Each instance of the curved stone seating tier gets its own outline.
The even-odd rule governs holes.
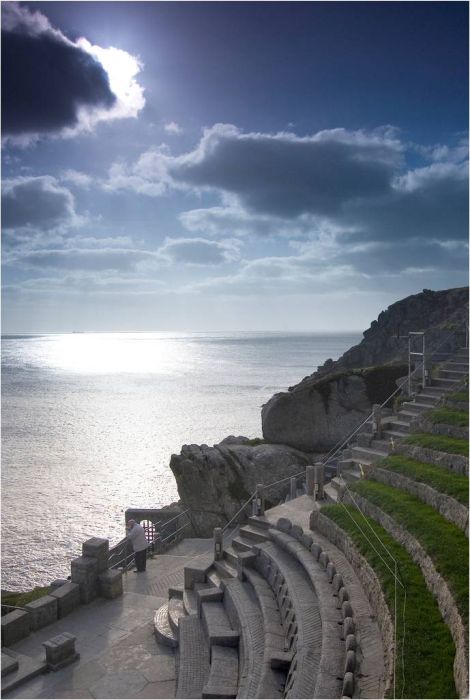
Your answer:
[[[264,624],[262,612],[259,606],[254,592],[250,586],[236,579],[221,582],[224,593],[224,605],[233,628],[240,631],[240,644],[239,648],[240,668],[239,688],[237,698],[249,698],[258,697],[258,690],[263,666],[264,650]]]
[[[179,643],[177,661],[178,668],[176,698],[201,698],[204,686],[209,676],[209,649],[207,645],[201,620],[196,615],[191,615],[180,619],[178,627],[178,639]]]

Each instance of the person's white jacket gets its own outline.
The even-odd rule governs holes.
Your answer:
[[[135,523],[132,527],[128,532],[127,536],[131,542],[133,547],[134,552],[138,552],[148,548],[148,544],[144,529],[139,523]]]

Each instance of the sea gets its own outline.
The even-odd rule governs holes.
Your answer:
[[[230,434],[261,438],[261,406],[274,394],[296,383],[330,358],[337,359],[344,351],[361,340],[360,333],[205,332],[193,333],[85,333],[2,336],[2,590],[24,590],[69,575],[71,559],[79,555],[82,541],[94,536],[109,538],[111,546],[124,537],[124,513],[127,507],[161,507],[179,499],[175,481],[169,466],[171,453],[179,453],[182,444],[215,444]]]

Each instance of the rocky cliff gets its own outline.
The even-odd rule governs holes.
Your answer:
[[[373,322],[360,343],[349,350],[338,361],[328,360],[315,372],[287,391],[276,394],[262,408],[263,437],[269,442],[286,444],[302,450],[322,450],[329,449],[356,427],[369,413],[374,403],[381,403],[396,389],[396,380],[406,374],[408,368],[403,363],[407,359],[409,331],[426,331],[427,348],[434,348],[443,343],[441,350],[453,350],[463,343],[464,322],[468,317],[468,287],[435,292],[427,290],[394,303]],[[463,329],[458,334],[451,334],[455,329]]]
[[[283,445],[272,445],[242,437],[231,437],[212,447],[205,445],[184,445],[179,455],[172,455],[170,465],[176,479],[179,493],[185,508],[190,508],[194,529],[197,536],[206,537],[212,535],[214,526],[223,526],[232,518],[255,490],[258,483],[268,484],[297,473],[307,464],[312,463],[312,456]],[[266,494],[267,504],[276,504],[287,484],[269,489]]]

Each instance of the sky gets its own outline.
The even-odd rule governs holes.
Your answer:
[[[329,331],[364,330],[388,304],[425,288],[438,290],[468,284],[468,4],[464,2],[5,2],[2,6],[2,323],[3,333],[94,331]]]

